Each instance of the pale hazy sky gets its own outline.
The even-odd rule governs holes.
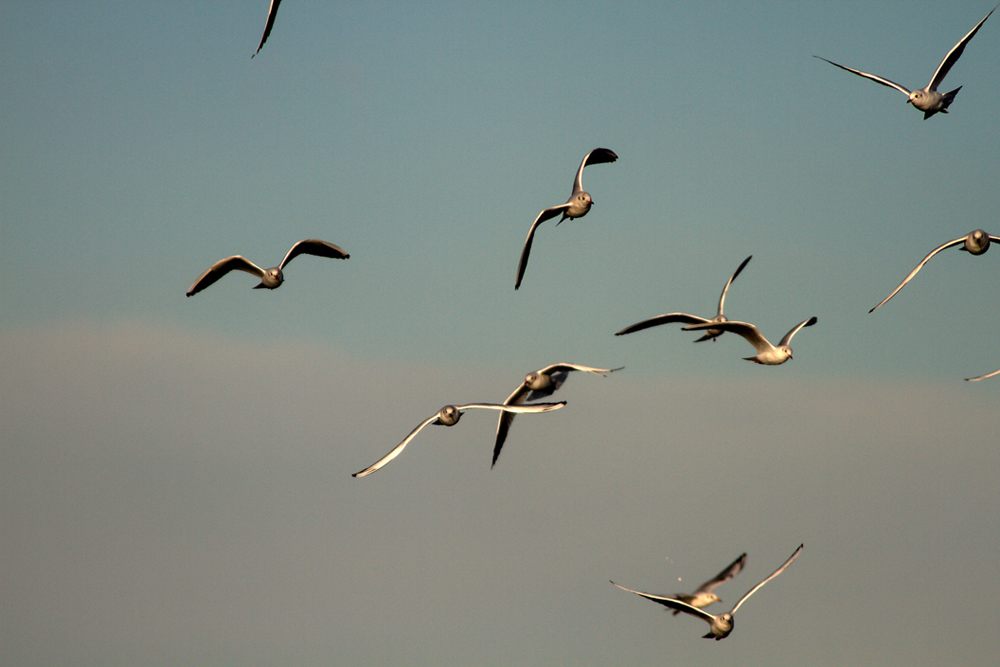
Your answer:
[[[877,314],[867,314],[931,248],[979,227],[998,235],[1000,18],[986,22],[942,87],[963,87],[949,113],[924,121],[900,94],[817,61],[814,54],[921,87],[949,48],[991,9],[980,3],[348,3],[285,0],[269,42],[251,62],[268,7],[261,2],[40,2],[7,6],[0,53],[0,257],[0,664],[41,666],[278,665],[988,665],[1000,652],[994,557],[1000,547],[997,423],[1000,377],[973,384],[961,379],[1000,368],[1000,254],[942,253]],[[489,470],[495,415],[470,411],[454,429],[428,428],[387,468],[364,480],[351,479],[446,403],[501,402],[527,372],[558,361],[626,369],[609,377],[573,376],[557,394],[565,410],[518,417],[496,469]],[[672,310],[711,315],[726,277],[751,253],[754,257],[729,291],[727,315],[755,322],[773,340],[811,314],[820,322],[795,336],[795,359],[776,369],[748,364],[752,349],[735,335],[696,345],[674,325],[614,338],[627,324]],[[706,623],[667,612],[608,583],[664,594],[692,589],[746,550],[748,567],[716,592],[730,605],[801,544],[797,562],[744,605],[729,639],[705,642]],[[272,267],[296,240],[331,240],[352,254],[348,261],[296,258],[278,291],[252,290],[252,277],[235,273],[190,300],[183,292],[210,263],[235,253]],[[620,161],[588,168],[583,181],[597,203],[583,219],[540,226],[521,290],[512,287],[525,233],[540,209],[565,201],[581,156],[598,145],[616,150]]]

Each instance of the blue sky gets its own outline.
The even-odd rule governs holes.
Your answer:
[[[996,221],[1000,30],[991,16],[946,79],[945,88],[963,86],[949,113],[924,121],[902,95],[817,61],[815,55],[923,87],[946,51],[991,9],[978,3],[538,3],[354,4],[285,0],[268,43],[252,61],[268,3],[36,3],[8,8],[0,79],[0,251],[7,276],[0,289],[2,640],[4,662],[28,665],[315,664],[661,664],[664,655],[713,664],[920,665],[984,663],[998,653],[992,559],[1000,543],[995,425],[1000,377],[974,384],[961,379],[999,369],[997,256],[944,251],[878,313],[867,314],[931,248],[978,228],[1000,234]],[[496,470],[488,469],[495,419],[470,411],[454,429],[427,429],[396,461],[366,480],[351,479],[445,403],[502,402],[526,372],[560,361],[626,369],[608,377],[572,377],[560,391],[566,410],[518,418]],[[726,302],[729,317],[753,321],[773,340],[811,314],[820,321],[794,338],[795,360],[773,369],[743,362],[752,349],[735,335],[696,345],[674,326],[614,337],[627,324],[672,310],[711,316],[726,277],[751,253]],[[732,637],[709,644],[697,619],[676,618],[606,582],[664,594],[692,588],[747,550],[748,568],[718,591],[730,604],[801,544],[801,559],[741,608]],[[338,244],[352,255],[346,263],[300,256],[277,291],[254,290],[251,276],[234,273],[190,300],[183,293],[204,268],[233,253],[272,267],[295,241],[313,236]],[[587,168],[583,183],[597,203],[585,218],[539,227],[522,289],[512,290],[521,244],[539,209],[566,201],[579,159],[597,145],[616,150],[620,161]]]

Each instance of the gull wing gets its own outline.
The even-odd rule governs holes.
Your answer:
[[[307,239],[298,242],[290,249],[281,263],[278,268],[283,270],[285,266],[298,256],[302,254],[306,254],[335,259],[349,259],[349,254],[339,247],[331,243],[316,239]]]
[[[587,165],[614,162],[619,158],[614,151],[606,148],[595,148],[586,155],[581,162],[576,175],[571,196],[583,191],[582,184],[582,177],[584,169]]]
[[[189,297],[209,287],[232,270],[238,270],[246,272],[259,278],[263,277],[265,271],[242,256],[237,255],[220,260],[207,269],[191,286],[185,295]]]
[[[700,587],[695,590],[695,593],[702,592],[709,592],[717,586],[731,579],[742,570],[746,563],[747,555],[748,554],[744,553],[731,564],[712,579],[703,583]]]
[[[788,567],[798,556],[805,545],[801,544],[790,557],[789,559],[770,575],[747,592],[736,604],[733,608],[730,613],[734,615],[743,602],[751,596],[755,592],[765,584],[776,577]]]
[[[615,333],[616,336],[624,335],[655,326],[671,323],[698,324],[711,324],[710,320],[692,315],[681,313],[666,313],[631,325]]]
[[[882,85],[893,88],[909,96],[911,91],[903,86],[885,78],[848,67],[836,63],[819,56],[813,56],[837,67],[874,81]]]
[[[735,272],[731,276],[724,287],[721,294],[718,307],[718,316],[722,316],[725,298],[728,290],[731,284],[747,264],[752,258],[752,255],[746,258],[739,266]]]
[[[966,381],[977,381],[989,378],[1000,374],[1000,370],[999,370],[983,375],[976,377],[970,378],[966,378]]]
[[[580,371],[595,374],[605,375],[608,373],[623,369],[623,367],[608,369],[591,367],[582,365],[560,362],[562,363],[553,364],[538,371],[539,374],[544,374],[551,375],[552,373],[561,372]]]
[[[875,311],[889,300],[902,289],[905,284],[911,280],[930,259],[938,253],[950,247],[964,243],[968,235],[945,243],[931,251],[904,279],[887,297],[869,311],[870,314]],[[991,240],[995,237],[990,236]]]
[[[435,422],[439,419],[436,412],[433,416],[425,420],[408,434],[403,440],[387,454],[369,467],[351,475],[356,478],[367,476],[377,471],[399,455],[410,441],[426,426]]]
[[[498,421],[491,467],[494,467],[507,436],[515,415],[513,411],[501,411]],[[521,405],[530,391],[525,382],[522,382],[514,392],[504,401],[504,405]]]
[[[784,336],[779,343],[779,347],[789,345],[793,337],[801,328],[814,325],[819,319],[814,316],[800,323],[794,327],[788,332]]]
[[[711,328],[735,333],[741,336],[745,339],[760,353],[766,352],[774,347],[770,343],[759,331],[755,325],[745,322],[731,320],[726,322],[711,322],[704,324],[697,324],[683,327],[683,331],[693,331]]]
[[[530,228],[523,248],[518,267],[515,285],[515,290],[518,289],[523,277],[526,268],[535,230],[541,223],[554,217],[569,208],[570,203],[568,202],[561,205],[542,210]]]
[[[267,19],[262,37],[258,46],[255,52],[251,57],[253,58],[260,50],[270,34],[273,27],[279,5],[282,0],[271,0]]]
[[[612,584],[621,589],[635,594],[675,610],[684,612],[700,618],[711,624],[715,616],[696,607],[694,607],[673,597],[659,596],[646,593],[630,589],[611,581]]]
[[[936,90],[952,67],[962,55],[967,44],[993,12],[996,8],[996,5],[983,19],[948,52],[940,64],[932,77],[927,87],[931,90]]]

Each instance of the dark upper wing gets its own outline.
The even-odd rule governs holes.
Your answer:
[[[499,416],[492,461],[491,468],[494,467],[509,431],[510,427],[515,416],[515,412],[505,411],[501,411]],[[529,391],[525,383],[522,382],[516,390],[504,401],[504,405],[518,405],[523,403]]]
[[[651,327],[670,323],[701,324],[710,323],[707,319],[683,313],[666,313],[631,325],[615,333],[616,336],[623,335],[639,331]]]
[[[731,579],[742,570],[746,563],[747,555],[748,554],[744,553],[712,579],[706,582],[699,587],[695,592],[709,592],[715,587]]]
[[[261,40],[255,52],[251,57],[253,58],[261,49],[268,37],[273,27],[279,5],[282,0],[271,0],[271,2],[265,27]]]
[[[248,260],[241,256],[237,255],[220,260],[207,269],[191,286],[185,295],[189,297],[203,290],[213,284],[232,270],[241,270],[261,278],[264,274],[264,270]]]
[[[569,208],[570,204],[566,203],[555,207],[548,208],[541,211],[529,230],[521,255],[517,271],[515,286],[515,290],[518,289],[523,277],[526,268],[535,230],[541,223],[558,215],[565,210]]]
[[[731,284],[747,264],[752,258],[752,255],[746,258],[739,266],[735,272],[731,276],[724,287],[721,294],[718,306],[718,314],[719,316],[723,315],[723,308],[727,292]]]
[[[618,157],[614,151],[606,148],[595,148],[586,155],[582,160],[575,178],[571,197],[572,196],[583,190],[582,185],[582,176],[584,168],[589,165],[594,164],[607,163],[616,161]]]
[[[837,67],[874,81],[882,85],[893,88],[909,96],[911,91],[903,86],[885,78],[841,65],[834,62],[818,56],[813,56]]]
[[[967,44],[972,38],[997,7],[994,7],[978,24],[955,45],[946,55],[940,64],[932,77],[928,87],[931,90],[936,90],[957,60],[961,57]]]
[[[621,589],[633,593],[664,606],[696,616],[710,623],[716,618],[711,614],[672,597],[658,596],[629,589],[611,581],[612,584]]]
[[[339,247],[331,243],[316,239],[306,239],[295,244],[286,255],[279,266],[281,270],[296,257],[302,254],[308,254],[322,257],[338,259],[345,259],[349,258],[349,254]]]

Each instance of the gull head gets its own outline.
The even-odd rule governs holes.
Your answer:
[[[257,289],[262,288],[271,289],[277,289],[283,282],[283,274],[280,268],[274,267],[265,270],[261,278],[261,283],[254,288]]]
[[[584,216],[590,209],[594,203],[590,194],[586,192],[582,191],[573,195],[569,202],[569,206],[564,213],[565,217],[576,218]]]
[[[553,383],[550,375],[534,371],[526,375],[525,382],[525,386],[529,389],[536,391],[546,389]]]
[[[721,599],[713,592],[707,592],[705,593],[701,593],[693,598],[690,602],[691,606],[699,608],[703,608],[715,602],[721,602]]]
[[[986,252],[990,246],[990,236],[984,230],[978,229],[969,234],[966,238],[962,249],[974,255],[980,255]]]
[[[731,612],[727,612],[714,617],[711,623],[710,633],[704,637],[720,640],[728,636],[733,630],[735,623],[734,618]]]
[[[447,426],[452,426],[458,422],[462,413],[453,405],[445,405],[439,412],[437,418],[437,423]]]

